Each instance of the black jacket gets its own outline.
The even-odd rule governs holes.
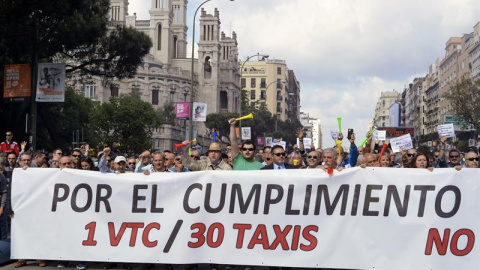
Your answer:
[[[296,166],[286,163],[284,163],[285,169],[299,169]],[[271,164],[273,165],[264,166],[266,167],[261,168],[261,170],[269,170],[274,169],[274,165],[276,164]]]

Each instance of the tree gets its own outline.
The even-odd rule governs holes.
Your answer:
[[[176,114],[175,113],[175,107],[174,103],[168,101],[166,102],[165,102],[163,107],[162,108],[158,110],[158,113],[163,116],[164,120],[164,124],[175,125]]]
[[[148,35],[131,28],[120,27],[109,32],[107,28],[107,22],[110,0],[77,0],[73,1],[57,0],[0,0],[0,71],[2,75],[5,64],[34,63],[38,58],[40,62],[56,62],[67,63],[67,73],[79,71],[83,74],[97,75],[106,78],[116,77],[121,78],[133,76],[142,60],[152,45]],[[2,98],[0,102],[0,120],[3,130],[10,129],[16,134],[15,138],[19,141],[27,140],[28,136],[24,133],[26,116],[29,110],[29,103],[5,103]],[[48,124],[53,119],[46,117],[39,118],[37,141],[39,146],[49,145],[42,140],[51,139],[54,146],[62,146],[65,140],[59,129]],[[43,104],[38,104],[38,116],[47,116],[52,114],[52,109],[61,105]],[[3,96],[3,76],[0,76],[0,95]],[[41,121],[44,121],[49,134],[43,134]],[[72,129],[64,132],[71,134]]]
[[[89,131],[97,138],[99,146],[110,145],[113,141],[118,142],[121,146],[122,151],[129,153],[131,152],[138,153],[146,149],[150,149],[152,145],[151,138],[154,128],[160,127],[163,121],[162,116],[155,111],[152,105],[137,98],[131,95],[123,95],[120,97],[111,97],[109,102],[101,104],[95,104],[90,114]]]
[[[237,118],[239,117],[237,113],[229,112],[224,112],[222,113],[214,113],[208,114],[206,119],[206,123],[205,123],[207,128],[212,130],[214,129],[218,132],[219,136],[224,136],[228,137],[230,132],[230,124],[227,122],[232,118]]]
[[[461,80],[456,82],[444,96],[447,99],[451,102],[454,111],[457,115],[461,116],[468,122],[473,125],[476,130],[479,130],[480,126],[480,106],[477,104],[480,104],[480,78],[475,81],[469,78],[462,78]]]

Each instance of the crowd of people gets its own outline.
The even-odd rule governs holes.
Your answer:
[[[13,182],[12,173],[15,168],[27,169],[27,167],[92,170],[102,173],[142,173],[146,175],[157,173],[168,173],[210,170],[258,170],[281,169],[319,169],[331,174],[334,170],[338,171],[354,167],[363,167],[418,168],[427,169],[431,171],[435,168],[454,168],[458,170],[465,168],[479,168],[477,147],[470,147],[464,154],[456,149],[446,150],[446,138],[442,137],[430,147],[421,146],[394,153],[389,146],[385,147],[373,141],[371,137],[367,140],[365,146],[357,146],[355,140],[355,134],[351,134],[347,139],[347,145],[342,146],[344,139],[341,132],[337,141],[332,143],[334,146],[322,149],[311,145],[307,147],[303,144],[304,134],[301,128],[296,131],[299,143],[290,149],[284,149],[282,145],[265,146],[261,149],[257,149],[253,141],[247,140],[240,144],[236,136],[235,127],[237,123],[237,119],[230,119],[230,143],[223,149],[218,142],[211,143],[206,153],[201,153],[193,147],[189,141],[184,141],[182,148],[177,151],[170,149],[159,151],[146,150],[138,155],[123,155],[116,146],[106,147],[95,156],[91,156],[91,152],[88,145],[73,149],[68,153],[59,148],[54,150],[49,153],[43,150],[27,151],[27,143],[23,141],[20,145],[13,141],[13,132],[6,132],[6,140],[0,144],[0,223],[0,239],[5,241],[9,236],[9,219],[13,217],[10,201],[11,186]],[[26,265],[26,260],[20,260],[15,264],[16,268]],[[77,269],[86,269],[86,265],[78,262]],[[38,265],[42,267],[47,266],[45,261],[39,260]],[[113,268],[115,264],[106,264],[104,269]],[[58,262],[58,267],[65,267],[66,262]],[[344,148],[350,150],[345,153]]]

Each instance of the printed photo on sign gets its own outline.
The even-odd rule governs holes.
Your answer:
[[[332,139],[336,141],[337,140],[338,140],[339,135],[339,131],[337,131],[331,130],[330,132]]]
[[[36,101],[41,102],[64,102],[65,96],[65,64],[57,63],[38,63],[38,76],[36,94]]]
[[[206,121],[207,109],[207,104],[205,103],[194,102],[193,105],[193,121],[197,121],[204,122]]]

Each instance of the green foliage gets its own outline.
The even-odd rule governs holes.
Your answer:
[[[170,102],[167,101],[162,108],[158,110],[158,114],[163,116],[164,118],[164,124],[174,125],[175,123],[176,116],[175,111],[175,107],[174,103]]]
[[[479,130],[480,126],[480,78],[474,81],[469,78],[462,78],[461,80],[454,84],[451,88],[449,92],[445,93],[444,97],[450,101],[452,105],[454,111],[457,115],[461,116],[474,126],[475,130]]]
[[[138,153],[146,149],[150,149],[152,144],[151,139],[154,128],[158,128],[162,123],[163,119],[158,113],[154,111],[152,105],[128,94],[120,97],[112,97],[108,103],[99,104],[95,104],[90,113],[90,120],[89,127],[93,134],[101,144],[109,145],[113,142],[119,142],[122,151],[129,153],[131,152]]]
[[[228,122],[231,118],[238,118],[239,116],[237,113],[227,112],[223,113],[216,113],[208,114],[206,120],[206,127],[209,129],[214,129],[218,132],[219,136],[224,136],[228,137],[229,135],[230,130],[230,126]]]

